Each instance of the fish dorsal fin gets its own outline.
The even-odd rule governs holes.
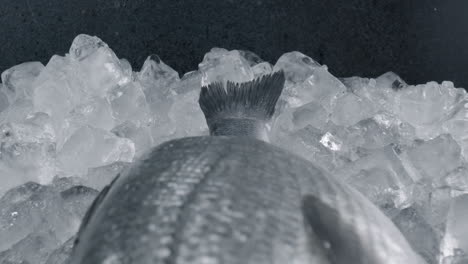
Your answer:
[[[276,104],[284,87],[285,77],[283,72],[279,71],[272,74],[263,76],[251,81],[243,83],[236,83],[228,81],[225,88],[221,82],[216,82],[208,85],[201,88],[199,103],[200,107],[204,114],[211,134],[215,136],[221,135],[234,136],[249,136],[265,140],[266,132],[266,125],[270,120],[274,113]]]
[[[332,208],[313,196],[307,196],[303,198],[302,209],[306,221],[312,228],[314,233],[323,244],[325,250],[330,262],[334,264],[355,263],[364,263],[359,253],[363,251],[360,248],[358,234],[354,231],[354,227],[341,223],[339,213],[336,209]]]
[[[354,205],[342,201],[341,205],[335,204],[337,207],[344,206],[340,211],[331,205],[312,195],[305,195],[302,201],[302,210],[305,220],[310,226],[318,240],[322,241],[323,247],[329,259],[330,263],[337,264],[359,263],[360,264],[394,264],[407,263],[416,264],[426,264],[426,261],[419,255],[415,253],[404,237],[388,218],[370,203],[354,201]]]

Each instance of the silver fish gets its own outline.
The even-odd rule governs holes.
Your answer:
[[[369,201],[358,192],[304,159],[268,143],[267,124],[274,112],[275,105],[284,86],[284,73],[279,72],[248,83],[238,84],[228,82],[225,89],[219,82],[202,88],[199,101],[212,136],[184,138],[167,142],[150,151],[103,190],[86,215],[76,239],[70,263],[137,264],[149,263],[162,264],[341,264],[418,264],[426,263],[414,251],[393,223]]]

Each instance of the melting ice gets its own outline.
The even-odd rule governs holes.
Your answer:
[[[299,52],[284,53],[273,66],[249,51],[214,48],[205,55],[197,70],[181,76],[156,55],[150,55],[138,71],[125,59],[118,58],[109,46],[99,38],[81,34],[73,40],[69,53],[64,56],[54,55],[46,65],[39,62],[28,62],[14,66],[1,74],[0,97],[0,263],[65,263],[82,217],[97,193],[121,171],[148,149],[170,139],[187,136],[207,135],[208,128],[197,102],[200,86],[216,81],[244,82],[278,70],[285,71],[286,82],[271,129],[272,142],[300,155],[352,185],[378,206],[392,219],[413,246],[430,263],[459,264],[468,262],[468,97],[464,89],[458,89],[450,82],[409,85],[396,74],[390,71],[374,79],[357,77],[337,78],[331,74],[326,66]]]

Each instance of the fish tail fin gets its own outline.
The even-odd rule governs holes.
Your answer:
[[[199,100],[199,105],[205,116],[211,135],[238,135],[251,136],[256,134],[262,125],[266,124],[272,117],[275,111],[275,107],[278,100],[284,87],[285,77],[283,71],[279,71],[244,83],[236,83],[228,81],[225,88],[221,82],[216,82],[203,87],[201,89]]]

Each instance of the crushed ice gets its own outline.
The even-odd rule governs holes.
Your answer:
[[[180,78],[179,74],[155,55],[149,56],[139,71],[135,71],[127,60],[118,58],[100,38],[80,34],[73,41],[69,53],[64,56],[54,55],[45,66],[39,62],[28,62],[13,67],[1,73],[0,96],[0,263],[64,263],[71,249],[73,237],[88,206],[100,190],[144,151],[169,139],[208,134],[208,129],[197,102],[200,86],[215,81],[245,82],[274,71],[283,70],[286,75],[286,83],[271,130],[275,143],[302,156],[343,179],[360,191],[384,211],[402,231],[414,248],[431,263],[455,264],[468,262],[468,97],[464,89],[457,89],[449,82],[408,85],[396,73],[388,72],[374,79],[356,77],[336,78],[322,65],[300,52],[284,53],[274,65],[262,60],[252,52],[214,48],[204,56],[198,70],[187,73]]]

